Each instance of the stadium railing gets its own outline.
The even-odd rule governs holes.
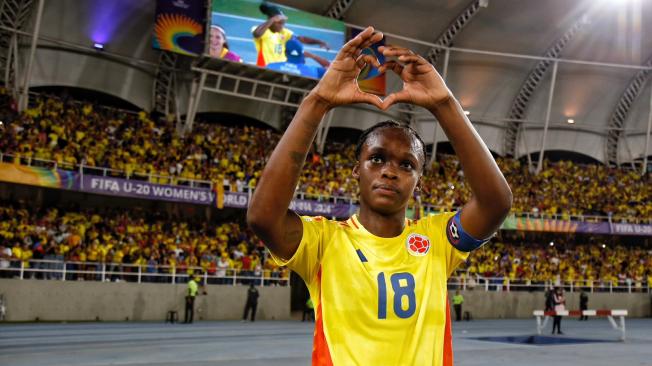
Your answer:
[[[502,276],[490,277],[486,277],[478,275],[468,275],[457,272],[455,275],[450,277],[448,281],[448,288],[452,290],[455,289],[489,291],[501,292],[524,291],[532,292],[537,291],[545,291],[552,288],[561,287],[566,291],[572,293],[581,291],[611,293],[652,293],[651,284],[644,280],[629,279],[614,281],[606,279],[598,280],[575,280],[569,281],[549,280],[519,279],[513,280]]]
[[[188,267],[174,267],[166,265],[145,265],[114,263],[49,260],[36,260],[22,261],[13,259],[5,261],[5,266],[0,265],[0,278],[57,280],[64,281],[85,281],[151,283],[186,283],[191,276],[199,276],[205,284],[239,285],[253,283],[266,286],[288,286],[289,278],[283,277],[280,271],[263,270],[258,272],[235,269],[206,269],[193,265],[188,273]],[[540,281],[526,279],[512,280],[499,276],[493,277],[471,276],[458,272],[448,280],[448,289],[456,289],[503,292],[518,291],[543,291],[555,287],[562,287],[568,292],[577,292],[581,290],[592,292],[623,293],[652,293],[649,283],[630,279],[615,283],[609,280]]]
[[[102,167],[98,167],[81,164],[74,165],[66,163],[59,164],[55,161],[19,156],[0,152],[0,163],[9,163],[53,169],[59,169],[77,171],[82,175],[86,174],[94,176],[112,177],[144,181],[161,184],[168,184],[198,188],[213,188],[214,182],[204,180],[188,179],[176,176],[159,175],[142,172],[127,173],[125,171]],[[546,213],[512,212],[517,218],[536,219],[544,219],[565,221],[594,222],[613,222],[613,216],[595,215],[544,214]],[[297,190],[296,197],[302,199],[310,199],[322,202],[346,202],[352,204],[359,203],[356,199],[344,196],[334,196],[307,194]],[[645,224],[652,224],[652,218],[643,218],[639,217],[626,220],[617,220],[622,223]],[[452,208],[440,206],[423,205],[425,213],[448,211]],[[251,194],[253,190],[244,185],[242,192]],[[224,186],[225,190],[231,190],[230,186]],[[457,206],[451,209],[456,210]]]
[[[132,264],[49,260],[36,260],[22,261],[14,259],[9,261],[9,266],[0,266],[0,278],[57,280],[64,281],[130,282],[137,283],[166,283],[170,284],[187,283],[190,277],[197,276],[206,284],[236,285],[253,283],[257,285],[270,286],[288,286],[289,278],[283,276],[280,271],[263,270],[259,273],[238,269],[205,269],[198,266],[184,267],[180,266],[158,265],[153,266]]]

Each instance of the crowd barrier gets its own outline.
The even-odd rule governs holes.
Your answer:
[[[86,281],[152,283],[186,283],[190,276],[199,276],[204,283],[209,284],[235,285],[252,283],[265,286],[288,286],[289,278],[283,276],[281,271],[247,271],[239,269],[205,269],[201,267],[174,267],[167,265],[140,265],[132,264],[51,260],[32,260],[28,261],[10,260],[6,267],[0,266],[0,277],[23,279],[39,279],[69,281]],[[458,271],[448,279],[448,286],[450,290],[460,289],[466,291],[473,290],[491,292],[545,291],[554,287],[560,287],[571,293],[581,291],[607,293],[652,293],[650,285],[647,281],[638,281],[630,279],[615,282],[607,280],[543,281],[527,279],[510,280],[504,277],[485,277],[477,275],[470,275],[463,271]]]
[[[236,269],[214,270],[205,270],[201,267],[194,266],[181,268],[167,265],[160,265],[152,266],[131,264],[50,260],[35,260],[25,261],[11,260],[8,267],[0,268],[0,278],[33,279],[68,281],[132,282],[137,283],[167,283],[171,284],[186,283],[191,276],[197,276],[205,284],[235,285],[252,283],[258,286],[288,286],[289,278],[283,276],[281,271],[265,271],[259,272]]]

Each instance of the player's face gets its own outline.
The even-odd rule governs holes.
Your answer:
[[[273,22],[272,25],[271,23],[270,30],[273,32],[278,32],[282,31],[286,23],[286,20],[284,19]]]
[[[418,183],[421,175],[422,158],[420,153],[421,147],[420,142],[400,128],[383,128],[371,134],[367,139],[361,150],[359,162],[354,169],[353,175],[359,180],[361,204],[367,205],[373,210],[383,214],[393,214],[404,210]]]

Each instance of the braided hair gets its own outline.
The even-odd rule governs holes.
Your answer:
[[[421,153],[416,155],[421,155],[422,161],[422,171],[424,171],[426,166],[426,147],[424,142],[420,136],[419,136],[418,132],[408,125],[397,122],[395,121],[389,120],[387,121],[380,122],[369,128],[363,131],[358,140],[355,151],[356,157],[359,161],[363,145],[366,143],[369,136],[371,135],[376,131],[386,128],[393,128],[402,129],[410,135],[418,140],[422,148]]]

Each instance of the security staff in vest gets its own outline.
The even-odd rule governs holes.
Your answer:
[[[457,289],[455,294],[453,297],[453,302],[454,308],[456,315],[456,321],[460,321],[462,317],[462,305],[464,301],[463,297],[460,293],[459,289]]]
[[[250,310],[251,314],[250,318],[251,322],[255,322],[255,317],[257,306],[259,294],[258,290],[255,287],[253,282],[248,289],[247,294],[247,298],[245,307],[242,321],[245,322]]]
[[[191,277],[188,282],[187,287],[187,293],[185,299],[185,308],[184,323],[193,323],[195,297],[197,296],[198,290],[198,285],[199,279],[196,277]]]

